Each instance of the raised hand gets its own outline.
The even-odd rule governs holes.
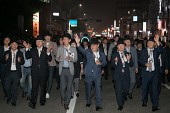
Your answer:
[[[20,63],[21,62],[21,58],[19,56],[18,58],[18,62]]]
[[[64,59],[67,61],[71,60],[70,59],[70,56],[68,56]]]
[[[127,59],[129,62],[131,58],[131,54],[127,54]]]
[[[6,62],[7,61],[9,57],[9,54],[6,54],[5,57]]]
[[[116,63],[118,62],[118,58],[117,57],[114,59]]]
[[[78,46],[80,43],[80,39],[76,33],[74,36],[74,38]]]
[[[94,63],[96,63],[96,65],[101,65],[100,61],[98,60]]]
[[[51,46],[50,45],[47,49],[47,53],[52,52],[50,51],[54,48]]]

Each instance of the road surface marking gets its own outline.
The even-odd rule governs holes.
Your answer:
[[[69,106],[69,111],[68,109],[66,113],[73,113],[74,111],[74,110],[76,103],[77,97],[75,93],[74,92],[74,96],[71,100]]]
[[[164,84],[165,87],[170,90],[170,86],[166,84]]]

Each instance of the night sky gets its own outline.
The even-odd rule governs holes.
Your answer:
[[[76,9],[75,14],[78,14],[78,17],[83,17],[83,14],[86,13],[86,17],[84,18],[94,18],[91,20],[87,21],[87,24],[91,26],[96,31],[100,32],[105,29],[113,25],[113,21],[117,18],[118,19],[127,15],[127,11],[130,10],[136,9],[137,10],[147,10],[149,0],[62,0],[64,4],[62,4],[66,7],[69,7],[71,3],[74,4],[74,3],[77,4],[82,3],[83,7],[79,9]],[[27,5],[22,5],[32,1],[32,7],[37,7],[35,3],[33,2],[34,0],[23,0],[25,1],[21,2],[22,0],[13,1],[9,0],[4,0],[0,2],[0,9],[1,20],[3,20],[0,24],[1,26],[5,26],[7,28],[3,28],[1,27],[0,31],[6,31],[11,28],[11,30],[13,29],[17,29],[17,16],[15,15],[19,15],[23,10],[25,8],[26,15],[28,15],[27,10],[29,9],[28,8],[24,6],[29,6]],[[101,22],[96,22],[96,20],[101,20]],[[38,1],[39,0],[35,0],[36,1]],[[33,14],[28,14],[31,15]],[[117,12],[116,10],[117,8]]]
[[[87,19],[88,17],[92,17],[96,19],[100,19],[103,21],[99,23],[99,22],[92,21],[88,22],[96,31],[100,32],[110,26],[113,25],[113,21],[117,18],[116,17],[119,19],[127,15],[127,11],[130,10],[136,9],[143,10],[147,10],[149,0],[141,0],[143,1],[138,0],[79,0],[81,3],[81,1],[85,4],[84,5],[83,9],[87,15]],[[117,17],[116,14],[116,5],[117,7]]]

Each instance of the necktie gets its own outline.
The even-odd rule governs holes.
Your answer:
[[[124,54],[125,53],[121,53],[121,56],[123,67],[125,67]]]
[[[13,65],[15,65],[16,56],[14,52],[13,55]]]
[[[153,56],[153,50],[150,50],[149,57],[149,63],[151,63],[151,67],[149,68],[149,72],[153,71],[152,70],[153,57],[152,54]]]

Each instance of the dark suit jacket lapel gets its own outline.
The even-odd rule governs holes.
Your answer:
[[[45,48],[43,47],[41,52],[40,55],[40,59],[42,57],[45,51]]]
[[[38,58],[40,58],[39,53],[37,48],[36,47],[35,56],[36,54]]]

